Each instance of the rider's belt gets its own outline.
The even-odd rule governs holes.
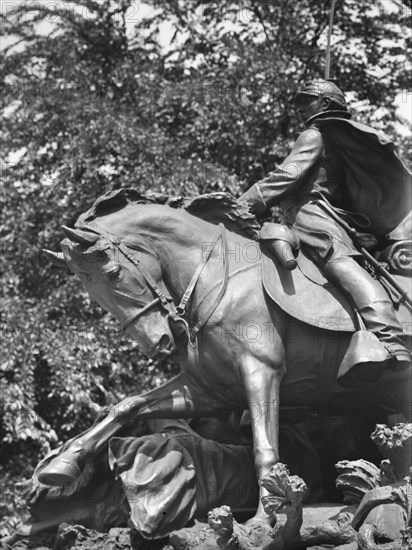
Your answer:
[[[318,204],[336,220],[336,215],[351,227],[359,231],[366,231],[370,229],[371,223],[368,217],[364,214],[345,210],[332,205],[328,199],[320,192],[311,193],[312,198],[311,202]]]
[[[285,268],[289,270],[295,269],[297,265],[296,257],[299,249],[299,239],[290,228],[282,224],[268,222],[263,224],[259,235],[259,239],[264,246],[267,252],[278,259]]]

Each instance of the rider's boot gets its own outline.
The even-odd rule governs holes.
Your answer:
[[[402,370],[411,366],[411,354],[404,344],[402,328],[396,316],[392,303],[383,287],[351,257],[344,256],[325,263],[323,269],[327,278],[343,291],[356,307],[367,329],[376,335],[387,350],[387,356],[381,365],[376,365],[376,380],[380,377],[384,368],[389,368],[395,370]],[[352,374],[356,377],[356,371]],[[357,370],[363,368],[359,366]]]

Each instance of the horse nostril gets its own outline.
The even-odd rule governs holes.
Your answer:
[[[163,354],[170,354],[173,350],[174,346],[173,343],[168,335],[162,335],[156,347],[157,347],[158,351]]]

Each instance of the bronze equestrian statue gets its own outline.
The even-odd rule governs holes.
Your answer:
[[[223,411],[249,409],[253,433],[255,465],[260,480],[279,459],[278,438],[280,410],[313,410],[334,414],[366,413],[380,406],[387,411],[399,411],[409,400],[410,377],[409,352],[387,294],[356,262],[360,259],[347,234],[333,220],[329,209],[339,207],[369,216],[372,231],[380,238],[400,233],[411,182],[392,182],[393,196],[380,187],[380,173],[374,189],[382,193],[371,198],[369,182],[366,195],[354,192],[356,181],[347,177],[353,188],[342,188],[341,174],[348,172],[339,159],[332,136],[345,140],[350,127],[354,139],[368,131],[347,119],[340,108],[338,114],[333,107],[343,107],[342,93],[330,84],[319,95],[308,85],[298,97],[298,106],[311,115],[310,127],[300,136],[290,157],[278,169],[236,201],[222,194],[217,198],[200,197],[184,204],[178,200],[141,196],[136,191],[124,189],[105,194],[77,221],[75,229],[64,228],[68,238],[62,242],[63,254],[48,253],[56,261],[67,265],[81,278],[92,299],[112,314],[139,344],[143,352],[150,357],[178,351],[182,372],[176,378],[145,394],[127,398],[113,408],[106,418],[64,446],[62,452],[38,475],[45,484],[57,485],[77,479],[83,465],[104,449],[111,438],[127,426],[145,418],[185,418],[220,415]],[[296,259],[299,269],[289,271],[244,230],[246,224],[232,222],[246,200],[258,214],[279,199],[289,215],[289,222],[313,260],[301,254]],[[368,329],[373,329],[388,350],[382,365],[372,365],[380,372],[365,386],[346,388],[336,378],[358,326],[347,299],[335,291],[319,270],[318,266],[352,298]],[[367,145],[375,144],[377,153],[392,162],[390,174],[406,170],[394,154],[370,129]],[[410,322],[410,312],[401,306],[398,313],[405,326]],[[260,503],[255,519],[268,520]],[[213,214],[214,208],[228,224],[226,229]],[[224,215],[220,202],[230,205]],[[362,365],[353,364],[355,374]],[[349,146],[349,158],[356,159]],[[300,298],[306,290],[309,299]],[[365,146],[358,139],[355,146]]]
[[[373,234],[381,242],[411,238],[411,175],[399,159],[388,141],[371,128],[352,121],[342,92],[333,82],[319,79],[307,83],[295,98],[296,109],[306,117],[306,128],[299,136],[290,154],[282,164],[242,195],[239,200],[247,202],[256,214],[262,214],[269,206],[280,205],[290,225],[309,255],[320,267],[328,279],[350,297],[368,330],[374,333],[384,345],[387,352],[375,366],[375,379],[379,378],[383,368],[402,369],[410,367],[410,354],[405,345],[403,332],[387,293],[379,282],[362,267],[362,256],[345,230],[336,220],[336,215],[343,217],[349,224]],[[357,371],[350,374],[356,378],[364,365],[359,365]]]
[[[166,384],[143,395],[127,398],[114,407],[105,419],[67,444],[62,454],[51,462],[38,477],[48,484],[64,484],[77,478],[84,463],[106,448],[110,438],[140,419],[163,417],[184,418],[219,414],[226,410],[250,409],[257,474],[261,479],[279,458],[278,439],[279,410],[293,408],[299,416],[306,409],[319,411],[321,416],[339,413],[369,413],[377,405],[395,411],[408,401],[410,377],[408,372],[386,371],[379,382],[355,389],[344,389],[336,382],[337,372],[350,343],[351,332],[324,329],[296,320],[271,301],[262,284],[262,259],[257,242],[202,220],[182,210],[156,204],[143,204],[137,193],[120,191],[106,197],[79,221],[81,228],[66,231],[69,238],[62,242],[64,260],[82,280],[90,295],[117,319],[139,343],[145,353],[152,357],[178,349],[182,372]],[[261,505],[256,516],[262,520],[266,518]],[[213,251],[205,262],[204,253],[210,246]],[[193,290],[187,302],[183,301],[189,288]],[[197,277],[196,286],[190,285]]]

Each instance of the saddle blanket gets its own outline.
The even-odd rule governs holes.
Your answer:
[[[300,252],[298,259],[298,267],[292,271],[286,270],[277,259],[268,255],[262,248],[262,281],[264,289],[270,298],[282,309],[292,317],[311,325],[328,330],[353,332],[359,329],[355,313],[348,299],[335,287],[327,280],[316,264]],[[412,324],[411,311],[405,306],[401,305],[396,312],[406,334],[412,335]],[[407,292],[411,290],[411,282],[409,278],[400,276],[394,276]]]

